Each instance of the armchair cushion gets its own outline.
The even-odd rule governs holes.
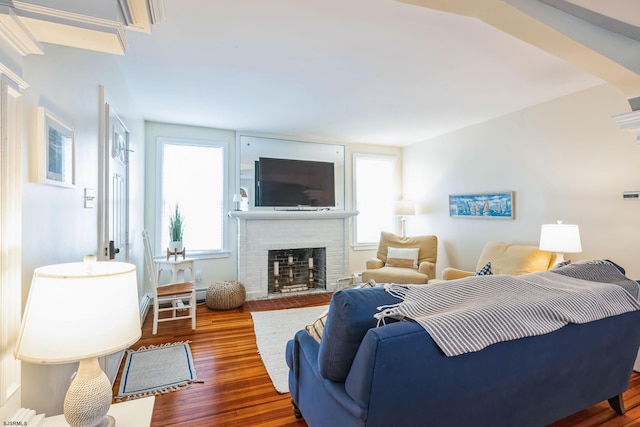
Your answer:
[[[381,235],[376,257],[381,260],[386,264],[388,255],[389,247],[396,248],[419,248],[418,264],[425,261],[436,262],[437,254],[437,236],[426,236],[404,237],[388,232],[382,232]]]
[[[498,274],[519,275],[549,270],[554,265],[556,257],[553,253],[539,250],[537,246],[511,244],[503,242],[493,241],[489,241],[485,246],[478,260],[476,267],[476,271],[480,271],[490,261],[493,274]],[[443,272],[442,278],[446,280],[451,280],[473,275],[476,273],[452,268],[446,268]]]
[[[363,281],[372,280],[383,283],[424,284],[435,277],[435,271],[437,255],[437,237],[432,235],[426,236],[402,237],[388,232],[382,232],[375,260],[366,261],[366,269],[362,274]],[[411,266],[406,260],[411,258]]]

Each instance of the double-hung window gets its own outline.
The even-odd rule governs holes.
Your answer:
[[[160,245],[155,249],[162,252],[169,244],[169,219],[178,204],[184,223],[183,243],[190,256],[203,256],[221,254],[226,248],[226,201],[228,150],[227,143],[223,142],[182,138],[157,137],[157,155],[158,163],[157,172],[156,241]]]
[[[355,233],[354,242],[355,246],[375,246],[379,241],[381,231],[392,231],[394,226],[392,208],[397,191],[396,178],[396,168],[397,160],[395,156],[364,154],[354,154],[353,159],[354,193],[354,206],[359,212],[355,220]]]

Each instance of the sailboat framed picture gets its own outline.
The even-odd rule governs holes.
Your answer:
[[[470,194],[458,194],[449,196],[449,209],[451,217],[477,218],[500,219],[514,219],[515,210],[514,201],[515,191],[506,191],[504,192],[493,192]]]

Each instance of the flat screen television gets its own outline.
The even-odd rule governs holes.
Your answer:
[[[286,159],[260,157],[255,165],[256,181],[256,192],[255,205],[266,207],[298,207],[302,206],[319,207],[335,207],[335,190],[334,163],[326,162]]]

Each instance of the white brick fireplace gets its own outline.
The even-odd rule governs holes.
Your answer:
[[[326,289],[333,292],[337,287],[337,280],[349,275],[349,241],[351,218],[357,215],[357,211],[328,210],[330,211],[233,211],[228,214],[238,220],[238,280],[245,285],[248,301],[269,297],[268,286],[269,273],[268,250],[274,250],[308,248],[326,248]]]

